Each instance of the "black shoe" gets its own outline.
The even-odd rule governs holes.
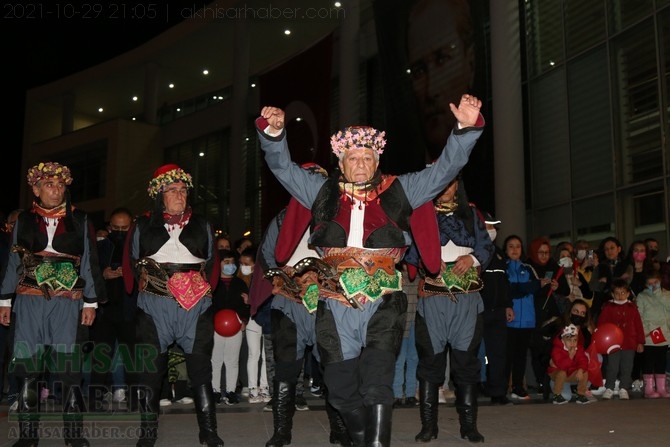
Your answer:
[[[512,401],[508,399],[506,395],[504,395],[502,396],[491,397],[490,401],[492,406],[493,405],[497,405],[501,406],[514,405]]]
[[[222,394],[219,392],[213,392],[213,399],[216,404],[219,404],[223,402],[222,399]]]
[[[479,382],[478,385],[478,391],[480,396],[488,397],[489,396],[486,384],[486,382]]]
[[[395,408],[403,408],[404,406],[404,402],[403,404],[402,398],[395,398],[392,407]]]
[[[404,407],[409,408],[417,407],[419,406],[419,402],[416,398],[412,396],[405,399]]]

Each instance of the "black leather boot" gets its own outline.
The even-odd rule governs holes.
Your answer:
[[[329,420],[330,432],[329,442],[332,444],[336,444],[342,446],[351,446],[352,442],[343,419],[342,418],[339,413],[330,403],[326,402],[326,412]]]
[[[83,427],[83,411],[86,409],[80,387],[74,386],[72,387],[64,387],[63,392],[63,420],[64,426],[63,437],[66,445],[72,447],[89,447],[90,445],[88,440],[84,438],[82,433]]]
[[[39,428],[39,424],[36,413],[38,410],[38,404],[37,381],[33,378],[24,379],[16,378],[19,388],[17,414],[18,412],[19,430],[19,440],[13,444],[13,447],[37,447],[39,442],[39,437],[38,432]]]
[[[459,417],[461,439],[467,438],[471,442],[475,443],[484,442],[484,437],[479,433],[476,425],[478,408],[477,397],[477,389],[476,384],[468,384],[466,385],[458,385],[455,390],[456,396],[456,407]]]
[[[211,383],[206,383],[193,388],[195,410],[199,428],[199,443],[208,447],[224,447],[224,441],[218,436],[217,431],[216,408],[214,401]]]
[[[266,447],[280,447],[290,444],[292,439],[292,422],[295,411],[295,402],[296,384],[287,382],[273,381],[273,395],[272,406],[274,426],[274,434],[265,444]]]
[[[392,418],[392,405],[375,404],[368,409],[366,436],[366,447],[389,447],[390,445]]]
[[[141,387],[138,389],[137,402],[137,406],[140,413],[140,435],[135,447],[153,447],[157,440],[158,420],[160,409],[160,388]]]
[[[415,437],[416,442],[429,442],[434,439],[437,439],[438,431],[437,419],[438,415],[439,393],[439,384],[430,383],[424,380],[419,380],[419,410],[422,427],[420,432]]]
[[[351,411],[340,411],[340,414],[344,422],[354,447],[365,447],[365,438],[367,418],[368,408],[364,407],[360,407]]]

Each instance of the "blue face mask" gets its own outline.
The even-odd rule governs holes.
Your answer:
[[[234,275],[237,270],[237,266],[234,264],[224,264],[223,267],[223,271],[224,275],[230,276]]]
[[[660,290],[661,286],[660,283],[657,283],[649,285],[648,284],[647,289],[652,293],[654,293]]]

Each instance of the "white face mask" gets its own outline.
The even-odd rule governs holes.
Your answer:
[[[495,241],[497,235],[497,231],[494,227],[494,229],[487,229],[487,231],[489,235],[491,240],[494,241]]]
[[[584,249],[579,249],[577,252],[577,259],[581,261],[582,261],[585,259],[586,255],[586,250]]]
[[[561,257],[558,262],[559,266],[566,268],[569,268],[573,266],[573,262],[571,258],[569,257]]]
[[[252,266],[242,265],[240,268],[241,273],[246,276],[251,275],[253,271],[253,267]]]

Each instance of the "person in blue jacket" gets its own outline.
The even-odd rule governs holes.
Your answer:
[[[522,262],[523,256],[523,242],[518,235],[509,235],[504,242],[504,248],[507,259],[507,274],[510,285],[510,293],[513,303],[514,319],[508,322],[507,364],[506,368],[507,376],[512,373],[512,392],[511,396],[513,399],[526,400],[530,398],[524,387],[524,377],[526,368],[527,354],[532,334],[536,326],[536,320],[534,300],[534,294],[543,284],[531,266]]]

